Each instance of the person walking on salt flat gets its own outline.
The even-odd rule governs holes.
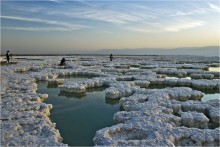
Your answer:
[[[111,53],[110,55],[110,61],[114,60],[113,59],[113,55]]]
[[[9,63],[10,58],[9,51],[7,51],[6,56],[7,62]]]

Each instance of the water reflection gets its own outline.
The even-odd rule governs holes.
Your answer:
[[[50,119],[57,124],[56,128],[60,131],[61,135],[63,138],[63,142],[71,146],[92,146],[94,145],[92,140],[94,136],[96,131],[102,128],[114,125],[113,116],[115,112],[120,111],[120,107],[117,101],[109,101],[105,99],[105,94],[103,90],[106,88],[101,87],[103,88],[88,89],[84,95],[76,95],[72,93],[64,92],[60,91],[60,89],[55,86],[54,87],[50,85],[48,89],[47,82],[38,82],[38,93],[48,93],[48,98],[43,102],[54,105],[52,111],[51,109],[51,114]],[[76,78],[71,80],[77,80]]]
[[[118,105],[119,101],[119,99],[115,99],[105,98],[105,103],[112,105]]]

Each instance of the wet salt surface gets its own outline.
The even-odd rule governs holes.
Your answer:
[[[62,142],[67,144],[70,146],[90,146],[94,145],[92,140],[94,136],[96,131],[102,128],[114,125],[113,118],[113,114],[119,111],[119,106],[118,101],[114,101],[106,99],[105,98],[104,88],[102,88],[91,90],[84,95],[75,95],[71,93],[64,92],[60,92],[59,88],[54,87],[49,89],[47,86],[47,82],[38,82],[38,93],[46,93],[50,96],[43,102],[53,105],[53,110],[52,108],[50,117],[52,121],[56,123],[56,127],[60,132],[63,138]],[[78,81],[82,81],[88,78],[71,78],[64,80]]]

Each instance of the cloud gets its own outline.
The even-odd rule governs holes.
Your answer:
[[[123,12],[119,12],[112,10],[104,10],[90,9],[84,10],[86,9],[80,9],[73,12],[63,12],[55,11],[46,13],[49,15],[57,15],[69,17],[75,18],[79,18],[87,20],[91,20],[100,21],[111,23],[117,25],[122,25],[131,22],[133,22],[141,20],[141,17],[133,15]]]
[[[210,8],[215,11],[218,12],[220,12],[220,7],[217,6],[213,4],[209,3]]]
[[[25,14],[30,11],[30,14],[34,14],[38,13],[37,17],[38,16],[42,16],[48,18],[52,16],[58,19],[70,20],[74,20],[74,22],[79,24],[74,24],[61,21],[40,19],[36,18],[31,18],[11,16],[2,16],[1,18],[17,20],[24,21],[37,22],[47,24],[54,26],[58,26],[61,28],[66,28],[70,30],[86,28],[90,27],[86,25],[80,25],[80,22],[84,24],[86,23],[95,27],[98,22],[101,25],[107,25],[103,23],[113,24],[115,28],[116,27],[133,31],[145,33],[152,33],[164,31],[175,32],[186,29],[189,29],[204,25],[204,21],[176,21],[176,19],[182,19],[186,18],[190,19],[192,14],[201,14],[215,11],[219,11],[219,7],[209,3],[210,8],[203,5],[194,6],[194,3],[190,3],[185,6],[177,4],[176,7],[163,7],[147,5],[139,3],[119,2],[115,3],[109,2],[105,3],[99,2],[80,0],[75,0],[71,1],[67,1],[52,8],[41,4],[36,6],[32,4],[30,9],[25,9],[24,6],[20,5],[17,8]],[[62,0],[49,0],[55,2],[62,2]],[[79,3],[76,5],[72,1]],[[40,31],[45,29],[39,28]],[[171,25],[170,22],[175,22]],[[31,11],[33,7],[34,11]]]
[[[153,33],[170,32],[176,32],[184,30],[189,29],[195,28],[200,26],[205,25],[205,22],[200,20],[193,20],[185,18],[186,19],[177,20],[173,20],[173,23],[169,23],[166,21],[159,23],[154,23],[152,22],[146,23],[143,25],[135,25],[131,26],[129,25],[124,28],[124,29],[137,32],[144,33]]]
[[[0,16],[1,18],[6,19],[18,20],[22,21],[35,22],[46,24],[48,24],[54,26],[62,26],[60,27],[51,27],[51,29],[48,27],[35,27],[37,28],[33,27],[1,27],[6,29],[10,29],[9,28],[16,30],[27,30],[31,31],[32,30],[34,31],[39,30],[43,31],[43,30],[47,31],[45,30],[58,30],[62,31],[63,29],[63,31],[72,30],[77,30],[85,28],[91,28],[88,26],[77,24],[72,24],[64,22],[49,20],[33,18],[20,17],[14,16]]]
[[[105,33],[109,34],[113,34],[113,32],[109,31],[102,31]]]
[[[86,1],[82,0],[74,0],[77,1],[88,6],[93,7],[93,5]]]
[[[138,26],[134,27],[126,27],[125,29],[132,31],[143,33],[155,33],[160,31],[162,30],[147,27],[141,27]]]
[[[191,29],[196,27],[204,25],[206,23],[203,21],[195,21],[187,22],[181,21],[183,22],[179,22],[175,24],[169,25],[171,26],[165,27],[165,29],[163,30],[171,32],[176,32],[187,29]]]
[[[59,4],[64,2],[65,1],[57,0],[48,0],[51,2],[58,3]]]
[[[1,27],[1,29],[15,30],[26,31],[42,31],[46,32],[53,31],[70,31],[70,29],[63,27]],[[77,30],[76,27],[75,30]]]

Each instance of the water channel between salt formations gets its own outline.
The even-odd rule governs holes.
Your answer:
[[[106,88],[91,89],[87,91],[85,95],[73,95],[75,94],[60,91],[60,89],[55,86],[48,86],[46,82],[38,82],[38,93],[48,93],[48,98],[44,100],[45,103],[52,104],[53,106],[50,117],[53,122],[56,123],[56,127],[60,132],[63,139],[63,143],[67,144],[70,146],[90,146],[94,145],[92,138],[95,136],[95,132],[100,129],[114,125],[113,118],[113,114],[119,111],[119,103],[114,101],[105,99],[105,95],[104,90]],[[85,77],[70,77],[65,79],[65,82],[70,80],[71,81],[83,81],[89,79]]]

